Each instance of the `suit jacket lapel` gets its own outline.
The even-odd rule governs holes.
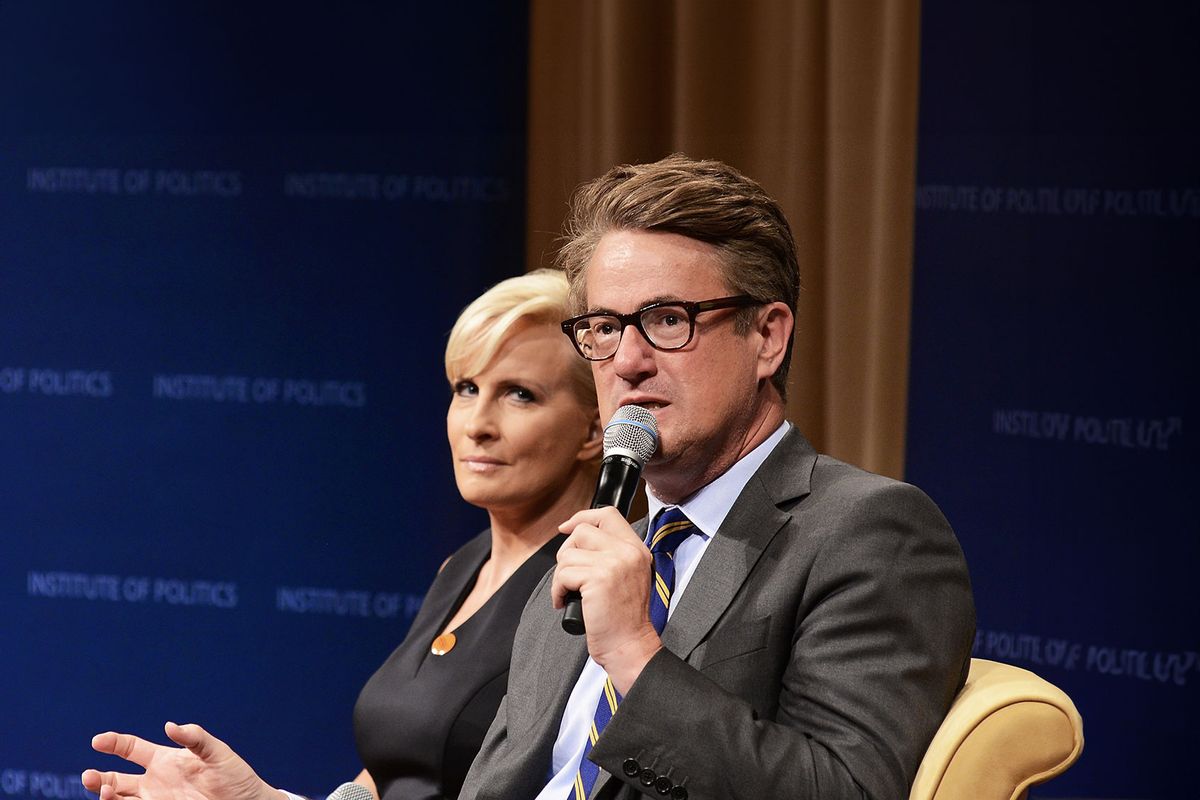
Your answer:
[[[665,647],[686,660],[724,612],[772,539],[790,519],[790,513],[779,507],[808,493],[812,469],[816,460],[816,453],[797,430],[792,428],[747,484],[706,550],[689,584],[694,590],[685,591],[662,636]]]

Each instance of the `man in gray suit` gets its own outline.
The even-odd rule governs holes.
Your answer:
[[[591,359],[603,418],[631,402],[649,409],[658,423],[661,447],[645,467],[652,532],[661,512],[686,539],[654,557],[643,540],[646,522],[634,529],[612,508],[581,511],[566,522],[557,566],[528,601],[514,644],[508,692],[463,788],[462,799],[673,798],[905,798],[922,755],[965,677],[974,629],[974,611],[966,566],[954,534],[934,504],[917,489],[817,454],[783,416],[799,278],[791,231],[779,207],[758,185],[724,164],[674,156],[654,164],[616,168],[577,192],[561,256],[581,316],[563,324],[582,356]],[[568,590],[582,593],[586,638],[563,632],[558,611]],[[656,603],[667,607],[665,628],[654,625]]]

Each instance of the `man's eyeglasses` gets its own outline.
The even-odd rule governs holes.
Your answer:
[[[568,319],[561,323],[562,330],[570,339],[580,355],[591,361],[602,361],[614,357],[626,326],[633,324],[651,346],[662,351],[677,350],[687,345],[694,336],[696,315],[711,310],[757,305],[763,303],[747,294],[695,302],[665,301],[651,304],[629,314],[591,313]]]

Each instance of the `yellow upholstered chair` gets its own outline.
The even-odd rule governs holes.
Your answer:
[[[909,800],[1020,800],[1026,797],[1028,788],[1059,775],[1076,761],[1083,748],[1082,720],[1074,704],[1064,692],[1033,673],[1011,665],[972,658],[968,678],[931,743],[918,770]]]

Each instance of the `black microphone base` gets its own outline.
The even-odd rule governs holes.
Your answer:
[[[563,630],[572,635],[583,635],[586,631],[583,617],[581,595],[577,592],[569,592],[566,597],[561,623]]]

